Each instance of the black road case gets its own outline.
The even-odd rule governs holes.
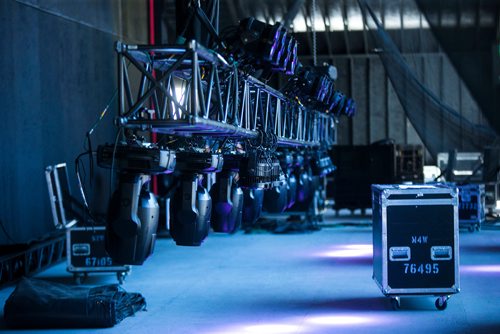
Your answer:
[[[373,213],[373,278],[385,296],[390,297],[394,307],[399,309],[399,296],[432,295],[437,296],[436,307],[441,310],[446,308],[449,295],[459,292],[458,196],[458,192],[456,188],[443,185],[372,185]]]
[[[485,221],[485,184],[467,184],[458,186],[459,192],[459,228],[468,228],[470,232],[479,231],[483,222]]]
[[[105,226],[77,226],[67,229],[67,271],[73,273],[76,283],[80,284],[85,277],[90,273],[116,273],[119,283],[122,284],[131,267],[127,265],[116,264],[108,254],[105,249]]]

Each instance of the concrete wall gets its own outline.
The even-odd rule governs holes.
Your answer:
[[[422,144],[422,141],[407,118],[392,85],[387,77],[382,63],[378,56],[373,54],[365,55],[335,56],[332,62],[337,68],[339,72],[337,87],[351,96],[356,100],[358,108],[356,116],[352,119],[342,118],[339,124],[338,140],[340,144],[350,144],[357,145],[370,143],[388,138],[394,139],[397,143],[408,144]],[[418,79],[428,87],[447,104],[455,109],[472,122],[484,124],[484,120],[477,104],[451,64],[446,55],[439,53],[428,53],[424,54],[405,54],[404,56],[409,65],[414,71]],[[443,147],[447,147],[447,139],[438,134],[436,137]],[[431,162],[428,154],[428,161]]]
[[[82,151],[86,132],[96,120],[116,90],[116,61],[113,46],[116,39],[145,42],[147,23],[145,1],[98,1],[26,0],[22,1],[0,1],[0,102],[0,112],[2,119],[0,123],[0,190],[0,221],[4,228],[0,230],[0,245],[26,242],[39,238],[53,230],[53,226],[44,174],[45,166],[67,161],[74,195],[78,196],[74,171],[74,159]],[[108,172],[96,169],[96,177],[91,192],[93,204],[97,211],[103,211],[107,204]],[[99,143],[112,142],[116,133],[112,123],[117,104],[113,103],[108,114],[92,138],[94,147]],[[87,164],[87,181],[90,175]]]

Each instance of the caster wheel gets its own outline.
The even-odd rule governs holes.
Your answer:
[[[470,225],[468,228],[469,232],[473,233],[475,230],[475,226],[474,225]]]
[[[84,280],[84,276],[83,275],[75,274],[74,276],[74,280],[76,285],[80,285],[82,284]]]
[[[444,298],[440,298],[442,297],[438,298],[437,298],[435,302],[435,307],[439,310],[441,311],[446,309],[447,307],[447,300]]]
[[[399,298],[391,298],[390,300],[392,309],[395,310],[399,310],[400,308],[401,307]]]
[[[118,272],[117,275],[117,279],[120,285],[122,285],[123,284],[125,280],[126,274],[125,272]]]

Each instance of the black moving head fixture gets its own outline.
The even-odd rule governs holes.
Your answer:
[[[233,233],[237,231],[241,225],[243,202],[243,192],[235,180],[235,176],[233,172],[224,171],[218,174],[216,183],[211,187],[210,194],[212,198],[212,210],[211,225],[214,232]]]
[[[311,189],[312,177],[308,165],[306,165],[307,162],[304,157],[301,153],[297,153],[294,155],[293,172],[296,177],[297,186],[296,199],[296,204],[305,202],[310,197],[311,193]]]
[[[181,182],[179,189],[175,192],[170,202],[171,221],[170,226],[170,233],[177,245],[186,246],[200,246],[208,234],[210,226],[210,221],[212,210],[212,200],[210,194],[201,184],[200,174],[206,173],[221,172],[224,160],[222,154],[216,154],[203,152],[187,151],[182,152],[177,152],[177,170],[180,174]]]
[[[251,229],[260,217],[262,213],[262,209],[264,197],[264,189],[260,188],[243,188],[244,200],[243,199],[242,222],[242,226],[244,230]]]
[[[287,203],[286,208],[291,208],[295,203],[297,195],[297,179],[293,171],[293,167],[294,161],[293,155],[289,150],[278,151],[278,158],[280,162],[281,167],[286,176]]]
[[[279,213],[284,212],[288,205],[288,191],[287,182],[285,181],[281,186],[275,186],[270,189],[266,189],[264,193],[264,203],[263,201],[265,211],[272,213]]]
[[[339,116],[343,114],[349,117],[354,116],[356,111],[356,104],[354,100],[346,97],[343,93],[339,91],[334,91],[333,97],[329,106],[329,111],[335,115]]]
[[[184,246],[200,246],[209,233],[212,202],[210,195],[206,189],[200,183],[199,174],[185,174],[181,176],[181,184],[179,189],[174,194],[170,202],[171,220],[170,229],[170,233],[177,245]]]
[[[311,166],[311,171],[314,176],[318,176],[322,177],[327,175],[334,171],[336,168],[333,163],[327,151],[325,150],[317,150],[311,154],[310,164]]]
[[[337,77],[337,70],[333,65],[300,67],[297,72],[289,81],[283,90],[285,94],[292,98],[299,99],[305,106],[314,110],[323,111],[327,113],[331,113],[338,117],[344,115],[351,117],[355,115],[356,106],[355,101],[347,97],[341,92],[335,89],[335,81]]]
[[[121,173],[119,177],[119,184],[118,189],[113,195],[108,212],[106,233],[105,236],[105,246],[108,253],[116,263],[136,265],[140,265],[153,253],[158,223],[159,211],[159,206],[155,197],[149,190],[150,175],[138,174]]]
[[[98,147],[97,161],[100,167],[115,168],[119,173],[117,189],[114,193],[110,202],[108,211],[105,246],[108,253],[117,263],[124,264],[141,265],[154,249],[159,213],[159,206],[155,196],[149,190],[150,175],[155,174],[173,172],[176,162],[176,156],[174,152],[138,142],[128,142],[116,146],[108,145],[102,145]]]
[[[278,22],[273,25],[260,21],[252,17],[241,20],[239,25],[231,34],[223,36],[229,48],[229,58],[233,58],[245,69],[255,75],[257,70],[263,70],[270,74],[273,71],[283,72],[289,75],[294,74],[298,63],[298,54],[297,52],[298,42],[284,26]]]

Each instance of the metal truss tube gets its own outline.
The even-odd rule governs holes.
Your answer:
[[[118,80],[118,117],[121,117],[125,112],[124,94],[123,69],[123,57],[122,53],[118,52],[117,62]]]
[[[215,66],[211,66],[210,72],[210,76],[207,88],[208,92],[207,96],[206,111],[203,116],[204,118],[208,118],[209,117],[210,105],[211,101],[212,91],[214,87],[214,86]]]
[[[123,70],[123,79],[124,87],[128,104],[130,106],[132,106],[134,104],[131,92],[127,66],[124,58],[122,58],[122,65],[121,63]]]

